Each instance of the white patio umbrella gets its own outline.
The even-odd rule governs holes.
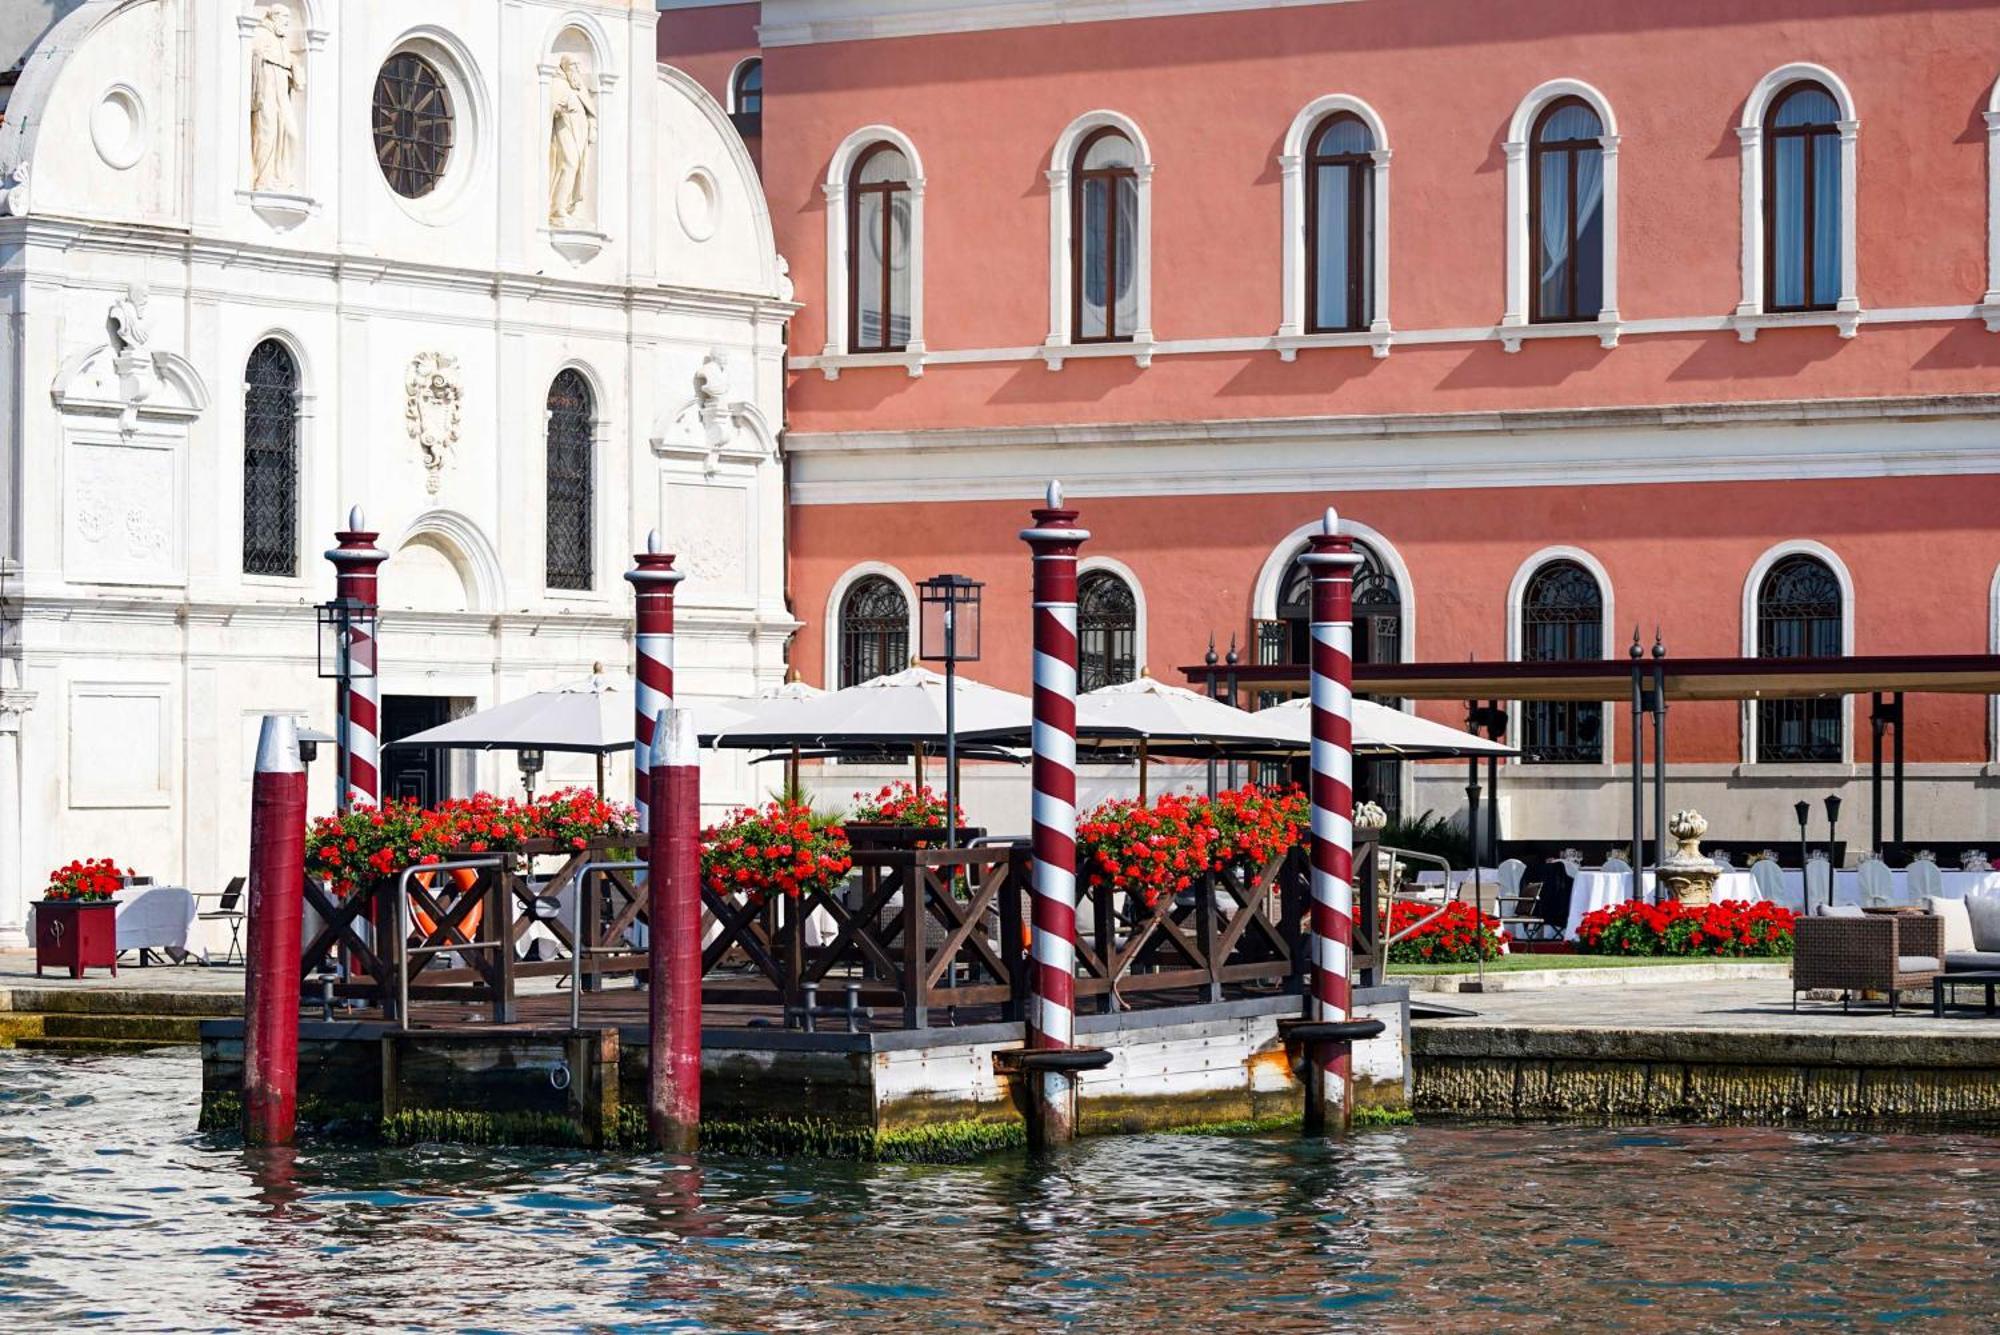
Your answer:
[[[1413,758],[1432,758],[1519,754],[1514,747],[1370,701],[1355,699],[1352,703],[1354,752],[1395,755]],[[1301,697],[1262,712],[1301,749],[1310,746],[1310,701]]]
[[[913,667],[831,693],[815,697],[755,701],[748,720],[717,731],[713,744],[725,748],[777,750],[794,747],[816,749],[912,747],[920,784],[925,748],[945,742],[945,677],[927,668]],[[1032,711],[1030,699],[960,676],[956,678],[956,728],[960,737],[1027,731]]]
[[[1138,758],[1139,801],[1147,800],[1149,761],[1155,749],[1232,751],[1245,748],[1267,750],[1288,746],[1290,731],[1272,720],[1210,698],[1192,690],[1143,676],[1136,680],[1086,692],[1077,698],[1077,735],[1080,746],[1125,749],[1136,746]]]
[[[598,756],[598,790],[604,789],[604,756],[634,746],[634,704],[629,679],[613,679],[600,672],[586,679],[521,697],[390,743],[391,747],[584,753]],[[694,704],[697,734],[707,735],[741,722],[747,715],[726,705]]]

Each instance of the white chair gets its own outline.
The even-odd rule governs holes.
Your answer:
[[[1944,898],[1944,893],[1941,872],[1933,859],[1920,857],[1911,861],[1905,872],[1908,898],[1914,903],[1929,898]]]
[[[1805,901],[1815,909],[1832,904],[1833,877],[1827,858],[1823,853],[1813,852],[1808,859],[1804,875]]]
[[[1803,907],[1800,888],[1788,884],[1779,863],[1773,859],[1761,859],[1751,864],[1749,871],[1753,882],[1762,900],[1797,912]]]
[[[1857,888],[1860,901],[1865,906],[1887,906],[1893,902],[1895,895],[1895,884],[1892,872],[1880,856],[1866,858],[1857,867]]]
[[[1520,894],[1526,867],[1522,860],[1511,858],[1500,863],[1496,871],[1496,878],[1501,895],[1516,896]]]
[[[1714,850],[1710,855],[1711,860],[1726,871],[1734,870],[1730,854],[1725,850]]]
[[[1632,871],[1630,864],[1621,858],[1606,858],[1600,870],[1608,874],[1630,875]]]

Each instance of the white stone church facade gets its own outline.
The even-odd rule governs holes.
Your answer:
[[[111,856],[161,880],[212,890],[245,869],[249,772],[258,719],[281,710],[330,731],[333,687],[316,676],[314,605],[331,596],[330,535],[356,504],[391,555],[382,572],[384,713],[439,720],[630,661],[631,590],[621,576],[654,527],[680,556],[679,685],[688,698],[744,697],[781,681],[787,637],[780,426],[784,324],[795,307],[751,161],[721,109],[685,75],[657,64],[652,0],[85,0],[29,49],[0,121],[0,825],[0,945],[21,943],[24,912],[50,867],[76,856]],[[447,783],[512,785],[496,757],[460,757]],[[725,767],[708,796],[748,798],[752,778]],[[331,807],[332,763],[314,773],[314,809]],[[544,779],[585,778],[586,761]]]

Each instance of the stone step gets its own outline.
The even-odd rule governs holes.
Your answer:
[[[57,1014],[43,1016],[42,1035],[50,1039],[93,1038],[191,1044],[199,1041],[199,1019],[194,1017],[147,1015]]]
[[[31,1037],[16,1040],[14,1046],[21,1050],[61,1051],[80,1053],[113,1053],[146,1051],[174,1045],[170,1040],[136,1039],[92,1037]]]
[[[44,1017],[38,1014],[0,1013],[0,1047],[12,1046],[22,1039],[40,1037],[43,1032]]]
[[[207,1018],[242,1015],[241,991],[161,990],[114,985],[103,987],[51,987],[19,986],[0,989],[0,1013],[148,1015]]]

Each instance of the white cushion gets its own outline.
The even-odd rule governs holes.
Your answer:
[[[1934,957],[1922,956],[1899,956],[1897,962],[1897,972],[1902,973],[1937,972],[1941,971],[1940,961]]]
[[[1971,932],[1975,948],[1981,951],[2000,951],[2000,896],[1989,892],[1976,892],[1966,896],[1964,902],[1970,921]]]
[[[1836,905],[1821,903],[1815,907],[1814,915],[1819,917],[1849,919],[1858,919],[1866,916],[1860,905]]]
[[[1938,897],[1926,897],[1923,902],[1925,911],[1942,919],[1943,947],[1946,954],[1970,953],[1976,950],[1970,916],[1963,900]]]

